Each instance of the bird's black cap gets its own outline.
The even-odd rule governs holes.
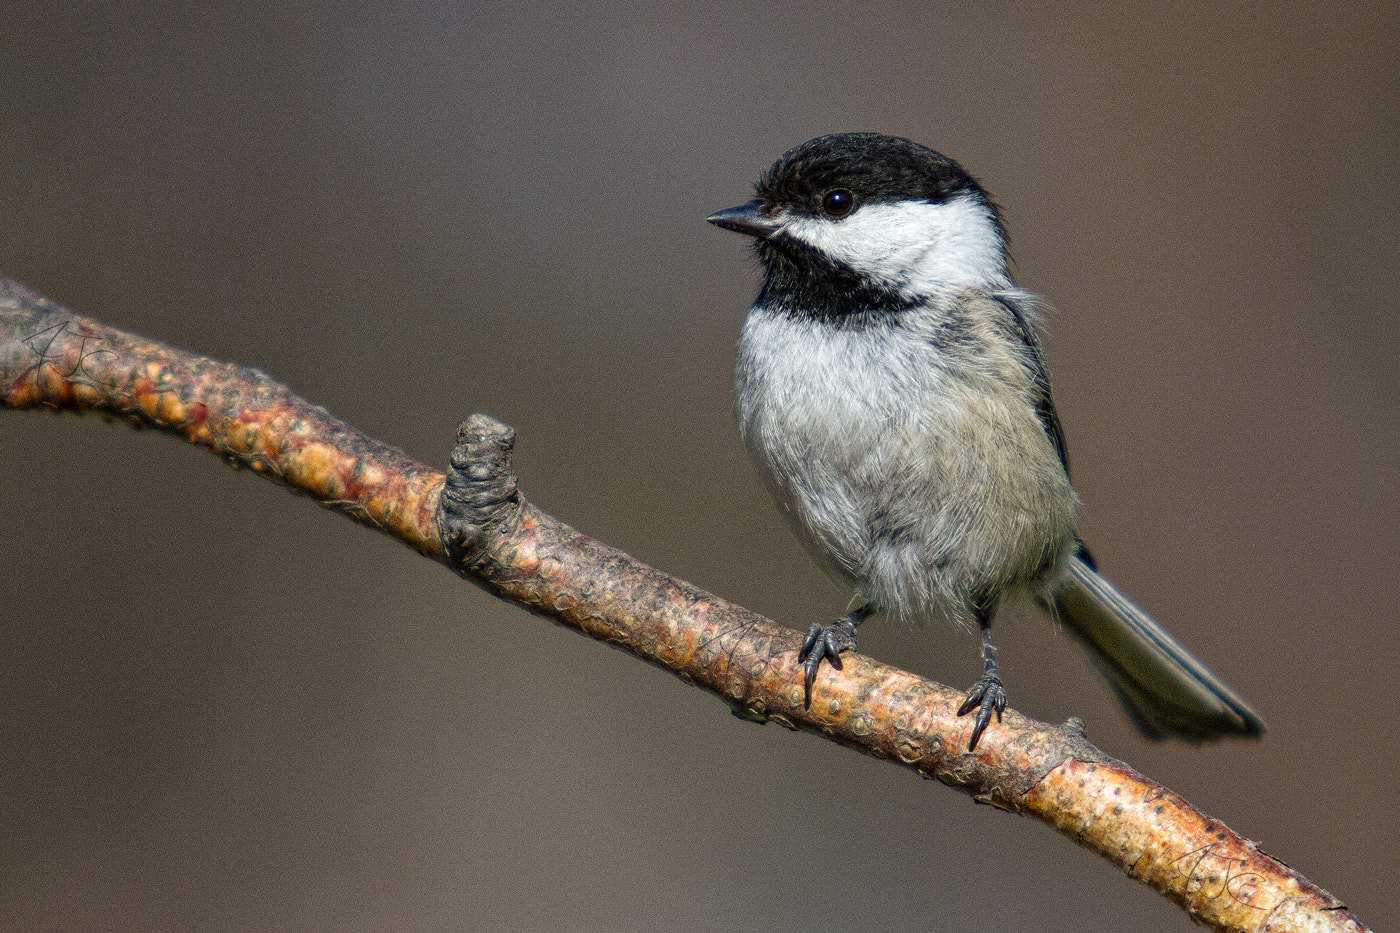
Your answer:
[[[755,188],[759,200],[771,204],[782,204],[795,210],[818,212],[822,195],[836,188],[853,192],[861,204],[913,200],[940,202],[960,193],[973,193],[986,199],[986,191],[959,163],[929,148],[903,138],[873,133],[844,133],[819,137],[789,150],[774,163]]]

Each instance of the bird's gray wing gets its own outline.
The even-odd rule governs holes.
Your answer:
[[[1053,401],[1048,367],[1043,348],[1029,311],[1030,299],[1015,294],[999,293],[994,297],[1010,314],[1014,333],[1026,347],[1032,370],[1034,399],[1038,416],[1068,476],[1069,464],[1064,432]]]

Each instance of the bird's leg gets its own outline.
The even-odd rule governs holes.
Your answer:
[[[998,673],[996,661],[996,651],[991,632],[992,608],[978,607],[977,613],[981,636],[984,673],[969,690],[957,712],[960,717],[976,709],[972,733],[968,748],[969,752],[974,751],[994,712],[999,723],[1007,701],[1006,691]]]
[[[867,603],[828,625],[813,623],[806,633],[798,657],[804,668],[804,708],[810,708],[811,703],[812,687],[822,661],[826,658],[835,669],[842,669],[841,653],[857,649],[856,628],[876,611],[873,604]]]

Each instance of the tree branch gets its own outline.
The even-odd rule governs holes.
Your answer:
[[[978,801],[1037,818],[1179,904],[1200,924],[1222,931],[1366,930],[1338,900],[1175,794],[1099,751],[1086,740],[1078,720],[1051,727],[1007,710],[1004,721],[988,729],[975,754],[965,753],[970,722],[955,715],[962,693],[857,655],[846,655],[844,670],[824,669],[810,710],[804,710],[797,632],[680,581],[578,532],[536,508],[519,494],[511,464],[514,431],[486,415],[474,415],[461,425],[446,476],[349,426],[256,370],[203,358],[75,315],[16,282],[0,277],[0,389],[5,407],[52,409],[96,414],[171,433],[398,539],[505,600],[619,648],[719,696],[741,718],[814,733],[964,791]]]

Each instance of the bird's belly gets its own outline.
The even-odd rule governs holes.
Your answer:
[[[845,351],[840,365],[813,365],[832,361],[784,357],[745,372],[741,353],[739,414],[746,444],[785,519],[821,565],[885,612],[915,620],[934,619],[969,625],[975,605],[1032,592],[1060,572],[1072,549],[1075,499],[1058,457],[1031,405],[954,378],[930,366],[893,368]]]

